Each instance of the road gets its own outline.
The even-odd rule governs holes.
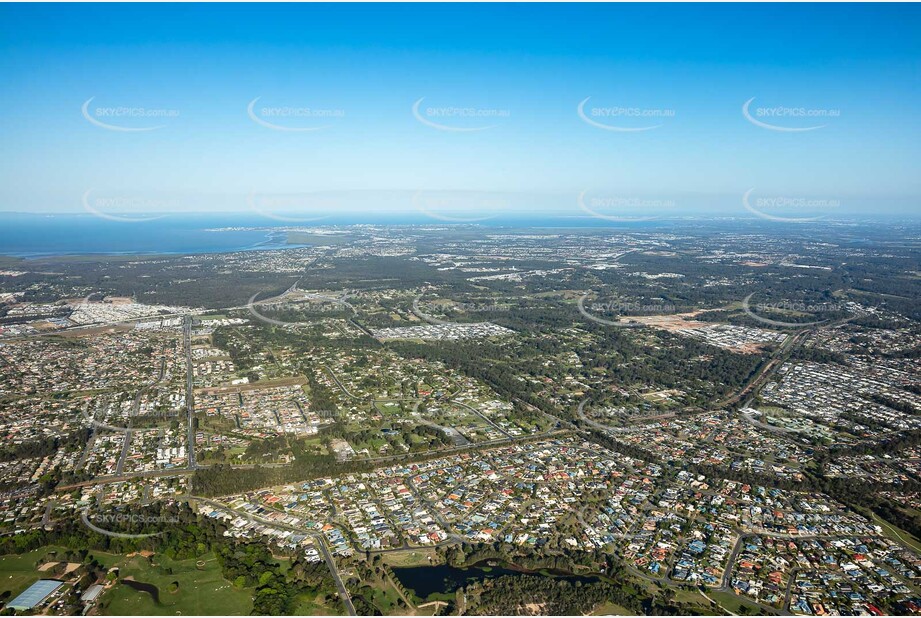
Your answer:
[[[788,611],[794,585],[796,577],[800,570],[799,568],[795,568],[790,571],[788,577],[788,581],[785,593],[783,604],[783,609]]]
[[[197,466],[195,457],[194,405],[194,374],[191,353],[191,332],[193,319],[191,315],[184,315],[183,320],[184,346],[185,350],[187,378],[186,382],[186,405],[188,418],[187,419],[188,430],[187,441],[188,467],[194,470]]]
[[[414,401],[421,401],[420,399],[411,397],[407,398],[384,398],[380,399],[364,398],[355,395],[346,388],[332,369],[324,364],[321,368],[326,371],[343,393],[350,398],[357,401],[365,401],[371,403],[403,402]]]
[[[502,434],[508,439],[514,439],[511,435],[502,428],[473,407],[458,401],[451,401],[450,403],[466,409],[473,413]]]
[[[337,376],[333,370],[327,366],[323,364],[322,368],[327,372],[337,385],[341,389],[343,393],[353,400],[361,401],[363,399],[353,394],[342,384]]]
[[[739,401],[747,394],[751,394],[741,407],[747,407],[759,389],[778,368],[783,364],[796,347],[802,343],[810,329],[804,329],[792,335],[788,336],[772,355],[770,359],[741,390],[738,394],[720,403],[724,405]]]
[[[335,582],[341,599],[349,615],[355,616],[357,614],[348,591],[343,582],[337,568],[334,558],[328,548],[325,541],[322,537],[316,536],[314,538],[318,540],[317,544],[330,570],[332,576]]]
[[[131,472],[119,475],[98,476],[88,480],[66,485],[60,485],[55,488],[55,492],[66,492],[78,488],[92,485],[112,483],[126,481],[139,478],[152,478],[194,474],[195,470],[187,468],[172,468],[160,470]]]
[[[443,541],[438,545],[456,542],[464,543],[467,539],[456,533],[456,532],[451,524],[445,520],[442,514],[431,501],[424,497],[410,478],[407,482],[408,487],[418,502],[426,506],[428,511],[439,525],[443,528],[448,536],[447,540]]]
[[[116,465],[115,472],[116,475],[121,475],[123,472],[124,464],[128,454],[133,437],[133,431],[130,427],[131,420],[129,417],[129,428],[124,433],[124,439],[119,458]]]
[[[165,374],[166,365],[165,359],[161,359],[161,362],[158,376],[151,384],[140,389],[134,399],[132,405],[127,421],[124,441],[123,446],[115,471],[116,476],[123,473],[124,464],[130,449],[133,433],[132,425],[135,417],[139,415],[141,402],[144,395],[153,387],[162,381]]]
[[[53,510],[56,505],[57,507],[57,502],[53,501],[49,501],[46,505],[41,522],[42,527],[48,526],[51,520],[51,515]]]

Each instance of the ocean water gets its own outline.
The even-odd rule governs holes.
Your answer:
[[[280,230],[228,230],[214,231],[214,228],[265,226],[265,222],[251,217],[205,215],[173,216],[140,222],[119,222],[86,215],[42,215],[2,213],[0,217],[0,254],[26,258],[68,255],[170,254],[207,253],[267,249],[297,246],[286,244],[286,234]]]
[[[330,216],[314,223],[295,224],[278,222],[250,214],[172,215],[145,221],[115,221],[86,214],[54,214],[0,213],[0,255],[31,259],[54,256],[75,255],[193,254],[289,248],[303,245],[288,244],[285,228],[364,224],[385,225],[427,225],[432,226],[455,225],[460,223],[439,221],[419,214],[360,216]],[[596,227],[610,224],[587,217],[550,217],[484,219],[474,224],[486,227]],[[260,228],[246,230],[220,228]]]

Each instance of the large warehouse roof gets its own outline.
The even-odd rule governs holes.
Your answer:
[[[51,594],[64,584],[62,581],[50,579],[43,579],[37,581],[7,605],[7,607],[19,610],[25,610],[30,609],[38,605]]]

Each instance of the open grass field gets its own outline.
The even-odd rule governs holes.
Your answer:
[[[401,409],[399,403],[395,402],[385,402],[377,401],[374,403],[374,407],[383,414],[388,415],[399,413]]]
[[[632,612],[617,604],[612,602],[607,602],[600,605],[593,611],[591,615],[601,616],[614,615],[625,616],[632,615]]]
[[[766,613],[758,605],[744,600],[733,594],[728,592],[724,592],[714,591],[707,594],[713,599],[724,609],[735,614],[741,614],[746,613],[749,615],[756,615]]]
[[[701,615],[724,615],[725,611],[714,605],[698,590],[677,590],[674,597],[676,601],[690,604],[696,606],[695,611]],[[709,597],[718,603],[721,601],[713,597],[713,593],[708,593]]]
[[[236,589],[222,577],[220,567],[213,555],[207,555],[202,558],[204,565],[199,567],[196,559],[176,561],[156,554],[151,561],[141,556],[121,557],[112,566],[119,566],[119,584],[102,596],[102,614],[111,615],[245,615],[250,613],[252,606],[252,589]],[[123,582],[126,577],[157,587],[157,600],[150,592],[133,589]]]
[[[300,595],[299,602],[292,615],[303,616],[330,615],[342,615],[344,609],[341,602],[336,598],[332,600],[326,599],[324,594],[320,593],[315,593]]]
[[[37,567],[41,563],[55,560],[53,552],[62,548],[46,547],[20,556],[12,555],[0,556],[0,597],[10,600],[16,597],[29,586],[37,580],[49,577],[49,574],[40,572]]]
[[[873,516],[874,522],[881,526],[885,534],[892,539],[907,546],[917,552],[921,552],[921,540],[909,533],[881,518],[874,513]]]
[[[439,562],[436,558],[437,552],[433,549],[415,549],[412,550],[393,552],[382,554],[384,562],[391,566],[396,567],[428,566]]]
[[[382,611],[383,615],[390,615],[398,613],[405,613],[408,609],[404,606],[402,609],[397,606],[399,596],[397,592],[389,582],[385,582],[381,584],[375,585],[373,593],[372,602],[376,606]]]

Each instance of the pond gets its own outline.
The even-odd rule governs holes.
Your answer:
[[[122,579],[122,583],[135,590],[148,593],[152,598],[155,603],[159,603],[159,590],[156,585],[125,578],[127,579]]]
[[[394,567],[393,572],[405,587],[414,591],[417,596],[424,599],[433,594],[451,593],[474,582],[505,576],[537,575],[562,579],[572,582],[588,583],[598,581],[596,576],[580,576],[553,570],[532,571],[510,564],[491,560],[479,562],[467,567],[457,567],[446,565],[411,567]]]

